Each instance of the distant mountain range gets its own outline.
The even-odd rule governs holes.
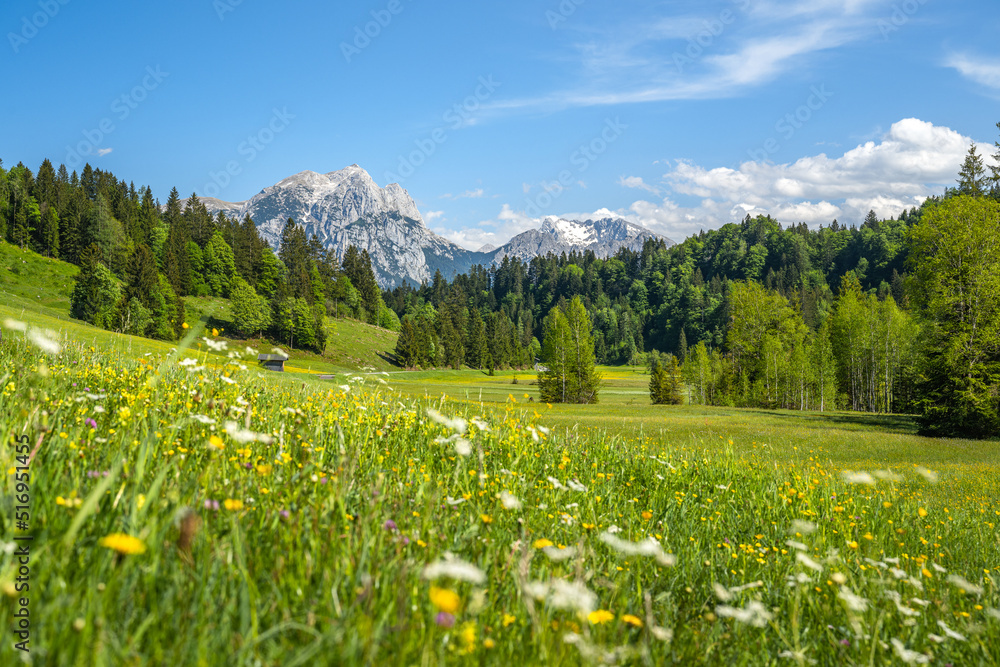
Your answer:
[[[498,248],[489,246],[476,251],[469,251],[432,232],[426,226],[415,203],[406,190],[396,183],[380,188],[366,171],[356,164],[324,175],[306,170],[265,189],[245,202],[227,202],[213,198],[201,198],[202,203],[213,213],[220,211],[241,219],[247,214],[255,221],[262,237],[277,250],[283,228],[289,217],[304,227],[309,238],[315,235],[326,248],[342,253],[352,244],[369,252],[379,284],[390,289],[406,281],[416,284],[431,280],[438,269],[449,279],[477,264],[487,266],[508,256],[527,261],[536,256],[552,253],[592,250],[599,256],[610,256],[622,247],[639,250],[647,239],[660,237],[640,226],[620,218],[578,221],[549,217],[544,219],[540,228],[523,232]],[[663,238],[669,246],[674,242]]]

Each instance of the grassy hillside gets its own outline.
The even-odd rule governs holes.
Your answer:
[[[0,242],[0,320],[9,317],[53,330],[75,340],[87,340],[94,345],[131,354],[166,353],[177,344],[129,336],[122,336],[95,328],[70,318],[70,297],[78,267]],[[396,333],[351,320],[329,320],[329,343],[323,356],[282,346],[291,355],[286,367],[291,373],[342,373],[364,369],[383,371],[395,369],[391,361],[397,338]],[[186,297],[185,302],[187,321],[193,324],[205,317],[208,329],[222,330],[220,339],[229,341],[235,348],[250,346],[268,353],[276,343],[258,339],[247,341],[233,338],[231,334],[234,330],[230,302],[226,299],[211,297]]]
[[[0,304],[12,309],[22,308],[56,317],[68,317],[71,293],[74,285],[74,278],[78,273],[78,267],[64,262],[41,256],[0,241]]]

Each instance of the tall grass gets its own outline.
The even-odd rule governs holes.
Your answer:
[[[582,663],[883,664],[901,661],[990,665],[1000,660],[997,588],[1000,507],[986,495],[954,503],[937,494],[949,475],[907,466],[875,466],[848,476],[816,456],[781,466],[755,443],[712,437],[638,437],[611,430],[546,429],[546,411],[512,403],[482,407],[463,401],[411,398],[393,391],[380,376],[340,377],[332,383],[263,374],[238,357],[214,365],[185,353],[154,353],[129,359],[64,340],[60,354],[45,354],[18,334],[6,332],[0,348],[0,434],[7,440],[25,433],[39,445],[32,468],[31,658],[39,664],[295,665],[300,664]],[[0,626],[10,627],[14,607],[13,476],[7,475],[0,514]],[[0,644],[0,665],[19,658],[8,633]],[[12,447],[0,451],[3,472],[15,465]],[[994,483],[995,467],[968,472]]]

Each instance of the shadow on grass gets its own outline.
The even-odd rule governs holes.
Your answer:
[[[867,430],[875,430],[898,433],[908,435],[916,435],[919,427],[914,416],[890,414],[793,412],[754,409],[745,409],[745,412],[761,415],[798,421],[810,426],[821,428],[825,425],[844,427],[855,427]]]
[[[402,369],[403,368],[395,354],[388,354],[381,352],[376,352],[377,356],[385,362],[390,365],[394,367]]]

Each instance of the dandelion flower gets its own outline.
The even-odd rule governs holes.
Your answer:
[[[554,544],[552,541],[546,538],[542,538],[537,540],[532,544],[535,549],[542,549],[553,546]]]
[[[438,610],[449,614],[453,614],[457,612],[461,603],[460,597],[454,592],[448,589],[431,586],[429,594],[431,602]]]
[[[928,515],[928,511],[924,508],[920,507],[917,511],[919,517],[924,518]]]
[[[232,511],[236,511],[244,508],[244,504],[241,500],[228,499],[224,499],[223,505],[226,510]]]
[[[146,546],[137,538],[121,533],[114,533],[101,539],[99,543],[100,545],[126,555],[137,555],[146,552]]]
[[[643,624],[642,620],[635,616],[630,614],[626,614],[621,617],[622,621],[627,624],[637,628],[642,628]]]
[[[220,437],[216,435],[212,435],[209,440],[210,446],[216,449],[220,450],[224,450],[224,442]]]
[[[592,612],[587,615],[587,621],[593,625],[597,625],[612,621],[615,617],[614,614],[606,610],[600,609]]]

